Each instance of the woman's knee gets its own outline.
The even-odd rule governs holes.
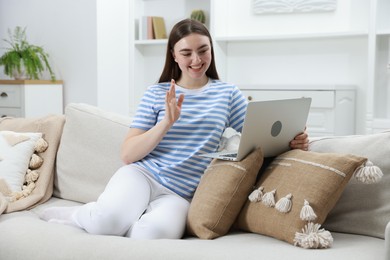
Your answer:
[[[123,166],[113,176],[103,192],[96,201],[85,207],[77,214],[77,221],[87,232],[95,234],[114,235],[124,235],[132,224],[138,220],[147,207],[150,199],[150,187],[146,177],[135,168],[128,166]]]
[[[117,212],[110,210],[105,209],[101,211],[96,203],[91,203],[84,205],[84,207],[74,214],[74,219],[77,224],[84,229],[89,233],[97,235],[124,235],[128,229],[133,223],[124,220],[122,216]]]
[[[180,239],[184,233],[189,203],[182,198],[176,199],[175,198],[165,202],[159,201],[152,202],[149,209],[132,227],[126,236],[137,239]],[[153,203],[160,204],[158,205],[153,205]]]

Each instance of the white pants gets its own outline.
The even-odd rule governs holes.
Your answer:
[[[131,238],[142,239],[157,239],[162,238],[177,239],[181,238],[184,232],[189,205],[188,201],[166,188],[150,177],[144,168],[134,165],[126,165],[119,169],[111,178],[104,191],[99,197],[97,201],[85,204],[75,211],[72,217],[76,224],[90,233],[94,234],[126,236]]]

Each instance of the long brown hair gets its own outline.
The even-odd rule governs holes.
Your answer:
[[[194,33],[206,36],[209,38],[211,47],[211,55],[212,57],[210,65],[205,75],[213,79],[219,79],[215,64],[214,53],[211,35],[206,27],[201,23],[195,20],[191,19],[186,19],[179,22],[173,27],[169,36],[166,53],[166,56],[164,68],[158,82],[167,82],[172,79],[176,80],[180,79],[182,72],[177,64],[174,60],[172,53],[175,45],[178,41],[192,33]]]

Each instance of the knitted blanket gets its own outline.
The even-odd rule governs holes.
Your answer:
[[[48,144],[47,150],[39,155],[43,158],[43,163],[39,169],[39,178],[35,181],[35,186],[31,193],[26,197],[22,197],[17,200],[10,201],[7,197],[8,193],[4,183],[0,181],[0,214],[7,213],[32,208],[48,200],[52,195],[53,191],[55,164],[56,154],[58,149],[62,132],[63,126],[65,122],[65,116],[61,115],[50,115],[40,118],[14,118],[8,117],[0,119],[0,131],[6,130],[18,132],[37,132],[42,133],[44,138]]]

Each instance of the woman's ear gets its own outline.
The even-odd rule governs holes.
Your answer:
[[[171,49],[171,54],[175,62],[177,63],[177,62],[173,49]]]

